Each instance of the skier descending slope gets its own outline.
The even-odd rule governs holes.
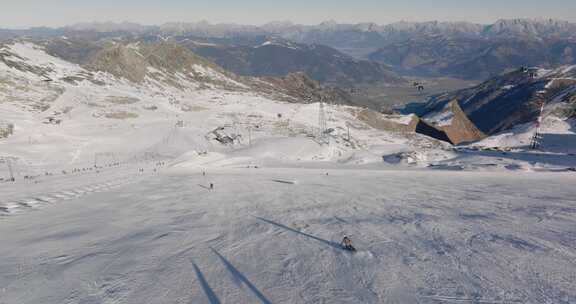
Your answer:
[[[348,236],[344,236],[344,237],[340,245],[341,245],[343,249],[351,251],[356,251],[356,248],[352,245],[352,241],[351,240]]]

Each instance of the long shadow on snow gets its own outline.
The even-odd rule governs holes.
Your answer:
[[[207,190],[210,190],[210,188],[206,186],[199,184],[196,185]]]
[[[213,291],[212,289],[206,280],[203,274],[196,264],[191,260],[190,261],[193,266],[198,279],[204,292],[208,299],[211,304],[221,304],[221,302]]]
[[[338,243],[330,241],[311,235],[284,225],[264,218],[259,217],[255,217],[255,218],[265,222],[284,229],[298,234],[302,235],[320,242],[337,249],[343,250],[343,248]]]
[[[576,134],[542,134],[541,145],[546,151],[560,153],[572,153],[572,154],[576,153]]]
[[[224,257],[217,251],[213,247],[211,249],[220,259],[225,266],[235,279],[239,281],[248,287],[260,301],[264,304],[272,304],[248,279],[238,270]]]

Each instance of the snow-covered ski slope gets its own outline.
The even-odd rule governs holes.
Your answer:
[[[357,152],[389,144],[400,145],[409,150],[410,142],[403,136],[373,129],[355,117],[353,107],[327,105],[326,115],[333,130],[330,136],[331,148],[319,145],[314,138],[318,133],[318,104],[298,104],[279,101],[254,91],[220,86],[213,83],[227,83],[217,71],[207,72],[208,67],[192,66],[204,75],[202,81],[214,75],[214,82],[199,82],[180,75],[170,76],[181,80],[177,87],[171,86],[173,78],[167,84],[160,81],[159,71],[142,83],[133,83],[106,73],[90,71],[47,54],[38,46],[26,42],[2,47],[8,64],[0,63],[0,120],[14,124],[14,135],[0,141],[0,156],[13,158],[28,170],[35,167],[54,167],[64,169],[93,163],[96,153],[114,153],[117,158],[125,160],[148,152],[173,157],[189,151],[226,153],[249,148],[272,147],[285,158],[308,160],[342,160]],[[210,132],[220,129],[221,136],[235,135],[235,145],[223,145],[214,140],[215,134]],[[284,146],[274,144],[287,139],[296,145],[305,145],[303,149],[291,148],[291,152],[300,152],[291,156]],[[348,128],[352,133],[348,139]]]
[[[560,150],[526,151],[522,149],[529,127],[487,139],[483,146],[508,144],[510,151],[455,150],[445,144],[414,134],[400,134],[374,129],[357,117],[352,107],[326,105],[327,126],[333,129],[323,140],[318,136],[319,104],[288,103],[246,88],[209,66],[193,66],[200,79],[176,73],[163,83],[161,70],[150,70],[155,76],[137,84],[102,72],[92,71],[46,54],[41,47],[28,43],[16,43],[0,48],[0,124],[14,124],[14,133],[0,141],[0,304],[57,303],[575,303],[576,235],[576,176],[567,169],[576,165],[571,145],[574,135],[574,122],[562,121],[543,128],[546,148],[565,142]],[[344,235],[350,235],[358,252],[351,254],[336,246]],[[428,166],[463,171],[427,170]],[[12,169],[16,182],[6,182]]]
[[[122,187],[54,203],[50,207],[0,219],[0,300],[4,303],[394,303],[573,303],[576,299],[576,205],[574,201],[576,177],[567,173],[543,173],[414,171],[288,169],[211,169],[204,177],[200,171],[180,169],[167,170]],[[337,244],[344,235],[350,235],[358,252],[352,253],[341,250]],[[216,185],[213,191],[208,190],[208,183]]]

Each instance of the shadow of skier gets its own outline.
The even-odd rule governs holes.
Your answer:
[[[204,292],[210,303],[211,304],[221,304],[221,302],[213,291],[212,289],[206,280],[203,274],[196,264],[190,258],[190,261],[194,268],[197,277]]]
[[[254,217],[257,219],[273,225],[284,229],[304,236],[320,242],[324,244],[332,247],[338,249],[343,250],[339,243],[338,243],[320,238],[301,231],[297,230],[276,222],[264,218],[258,217]]]
[[[207,190],[211,190],[210,187],[199,184],[196,185]]]
[[[209,248],[214,252],[214,254],[218,256],[221,261],[232,275],[234,279],[243,284],[250,289],[259,300],[264,304],[272,304],[248,279],[238,270],[224,257],[217,251],[213,248]]]

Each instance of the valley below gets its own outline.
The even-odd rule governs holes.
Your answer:
[[[454,78],[440,77],[433,78],[419,77],[406,77],[408,83],[401,85],[392,85],[384,83],[365,84],[357,85],[354,89],[352,96],[352,103],[356,105],[366,107],[378,111],[385,109],[391,110],[395,109],[401,109],[407,104],[412,103],[425,102],[427,98],[433,95],[449,91],[453,91],[470,87],[476,85],[478,81],[473,81]],[[414,82],[423,85],[424,89],[420,92]]]

